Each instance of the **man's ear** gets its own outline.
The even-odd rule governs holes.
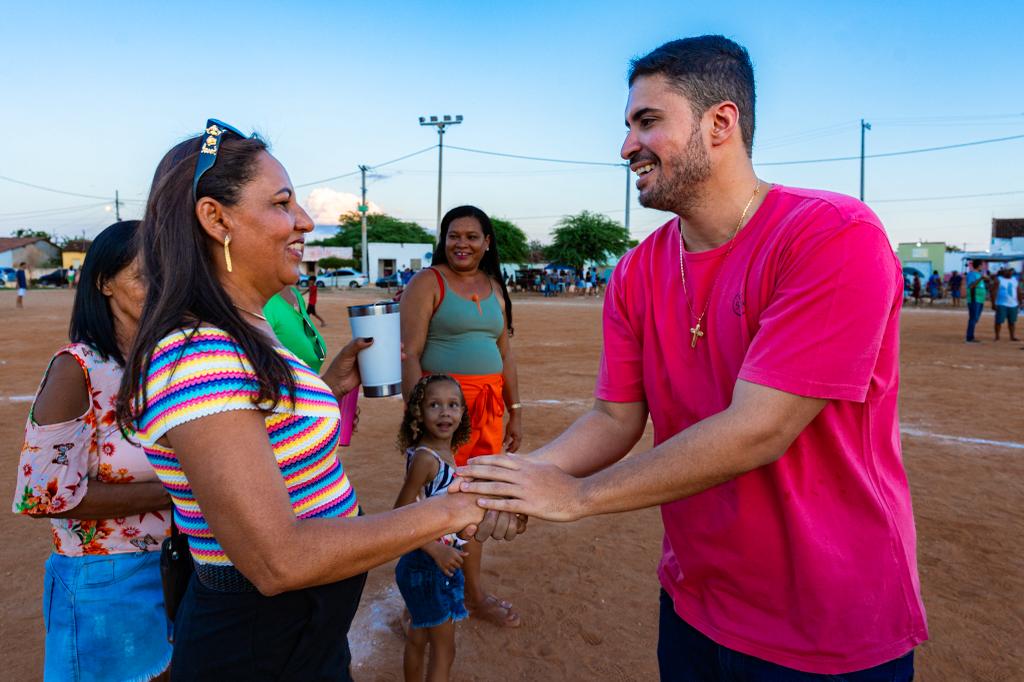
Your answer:
[[[223,205],[209,197],[201,197],[197,203],[195,209],[198,221],[206,234],[218,242],[223,243],[229,232],[229,228]]]
[[[727,140],[740,135],[739,112],[737,105],[729,100],[719,103],[708,110],[705,116],[710,118],[710,142],[712,146],[724,144]]]

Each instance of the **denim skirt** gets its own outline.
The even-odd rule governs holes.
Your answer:
[[[53,553],[46,562],[43,601],[43,615],[46,632],[45,643],[44,678],[45,682],[82,681],[146,681],[164,671],[171,660],[171,646],[168,642],[169,624],[165,616],[159,568],[160,551],[71,557]]]
[[[462,570],[456,570],[452,576],[446,576],[428,554],[421,550],[416,550],[402,556],[396,567],[396,582],[410,614],[412,628],[429,628],[438,626],[449,621],[457,622],[466,618],[468,614],[464,605],[464,578]]]

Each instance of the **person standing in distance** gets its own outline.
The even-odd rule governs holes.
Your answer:
[[[25,269],[26,265],[26,262],[21,262],[16,272],[16,282],[17,290],[16,307],[20,309],[24,307],[23,303],[27,288],[27,277]]]
[[[506,498],[477,500],[486,508],[563,521],[660,505],[665,531],[659,575],[662,587],[658,655],[662,680],[809,680],[841,675],[844,680],[912,680],[914,647],[928,637],[916,563],[915,531],[909,489],[901,457],[898,415],[899,325],[903,285],[900,265],[877,216],[864,203],[839,194],[774,185],[757,178],[751,160],[754,130],[754,74],[746,49],[719,35],[670,42],[632,63],[626,116],[627,134],[621,153],[637,174],[640,203],[677,215],[626,255],[614,270],[604,301],[603,347],[592,409],[553,442],[528,456],[502,455],[478,458],[460,470],[460,489]],[[641,437],[649,414],[654,425],[655,448],[625,457]]]

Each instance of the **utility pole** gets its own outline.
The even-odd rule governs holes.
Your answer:
[[[865,181],[865,133],[867,130],[871,130],[871,124],[863,119],[860,119],[860,185],[859,200],[864,201],[865,191],[864,193]]]
[[[627,162],[624,166],[626,173],[625,211],[624,225],[627,232],[629,232],[630,222],[630,197],[631,173],[630,166]]]
[[[119,210],[121,203],[119,200],[119,191],[115,189],[115,201],[114,205],[116,222],[120,222],[121,219]]]
[[[366,174],[369,169],[367,165],[359,165],[358,167],[361,173],[361,202],[358,209],[361,214],[361,264],[363,272],[369,279],[369,272],[367,246],[367,214],[368,208],[366,196]]]
[[[438,177],[437,209],[436,218],[436,234],[440,236],[440,228],[442,204],[442,185],[443,151],[443,135],[447,126],[461,124],[463,120],[463,115],[458,115],[454,116],[448,115],[439,116],[419,117],[419,122],[421,126],[436,126],[438,131],[439,138]]]

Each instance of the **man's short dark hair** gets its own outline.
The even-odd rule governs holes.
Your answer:
[[[634,59],[631,63],[628,80],[630,87],[640,77],[662,75],[692,103],[695,115],[700,116],[711,107],[724,101],[732,101],[739,109],[742,138],[749,157],[752,153],[755,124],[755,90],[752,64],[745,48],[722,35],[706,35],[671,41],[664,44],[642,57]]]

